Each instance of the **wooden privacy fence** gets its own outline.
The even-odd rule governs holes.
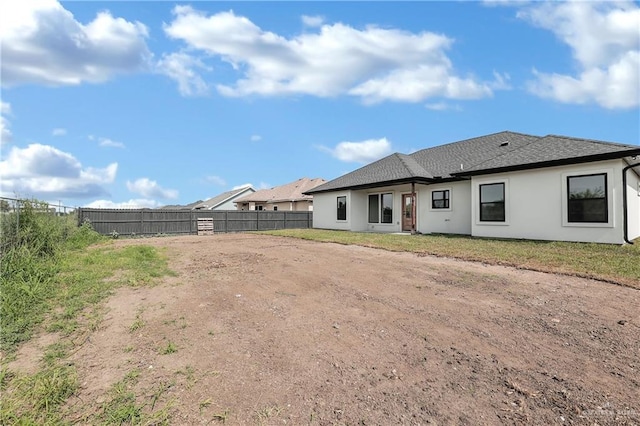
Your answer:
[[[199,227],[199,219],[212,219],[214,233],[223,233],[283,229],[312,228],[312,212],[304,211],[237,211],[233,210],[223,211],[200,210],[150,209],[108,209],[78,208],[78,224],[89,221],[95,231],[102,234],[137,235],[180,234],[197,234]],[[200,220],[200,227],[202,231],[202,224],[211,222]]]

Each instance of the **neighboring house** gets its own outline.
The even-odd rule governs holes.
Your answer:
[[[640,146],[619,144],[553,135],[541,137],[511,132],[503,132],[421,150],[409,155],[396,153],[326,183],[306,192],[314,197],[313,228],[359,231],[441,233],[464,234],[481,237],[576,241],[622,244],[640,237]]]
[[[215,197],[208,199],[197,204],[192,207],[193,210],[235,210],[236,206],[235,204],[238,199],[256,192],[254,188],[250,186],[245,186],[240,188],[222,193]]]
[[[167,205],[160,207],[157,208],[160,209],[169,209],[176,210],[174,209],[185,210],[190,210],[196,205],[202,202],[202,200],[198,200],[198,201],[185,205]]]
[[[284,185],[260,190],[236,200],[237,210],[241,210],[304,211],[313,211],[313,197],[304,193],[322,184],[326,183],[325,179],[318,178],[310,179],[305,177]]]

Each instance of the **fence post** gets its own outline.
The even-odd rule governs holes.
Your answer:
[[[283,229],[287,229],[287,213],[288,212],[284,211],[283,218]]]
[[[259,224],[259,212],[261,211],[257,210],[256,211],[256,230],[259,231],[260,231]]]
[[[224,213],[224,232],[227,233],[228,231],[228,213],[226,210]]]

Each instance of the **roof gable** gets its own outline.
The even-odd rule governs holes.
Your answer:
[[[312,192],[317,192],[331,190],[335,188],[353,187],[373,185],[379,185],[396,182],[400,180],[415,178],[420,178],[427,179],[432,177],[430,173],[423,168],[409,155],[394,153],[363,167],[315,188]]]
[[[252,187],[250,186],[247,186],[224,192],[214,197],[201,202],[193,206],[193,210],[202,209],[213,209],[219,205],[235,197],[240,196],[246,192],[253,192],[257,191]]]
[[[312,200],[312,196],[304,194],[306,192],[326,182],[326,180],[319,178],[310,179],[305,177],[284,185],[266,189],[259,190],[253,193],[237,199],[235,203],[260,202],[275,202]]]

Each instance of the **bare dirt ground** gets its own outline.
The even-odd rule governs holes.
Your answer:
[[[133,370],[140,373],[132,388],[149,409],[169,406],[172,425],[216,424],[365,425],[408,425],[577,424],[581,425],[640,424],[640,291],[591,280],[412,254],[268,236],[242,234],[118,241],[116,245],[142,243],[167,248],[171,267],[178,275],[153,288],[122,289],[106,303],[108,310],[100,329],[93,333],[72,357],[82,382],[80,393],[70,401],[69,408],[76,416],[99,410],[113,384]],[[131,332],[137,319],[145,324]],[[163,353],[172,344],[176,352]]]

